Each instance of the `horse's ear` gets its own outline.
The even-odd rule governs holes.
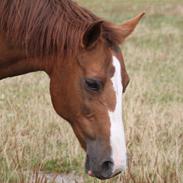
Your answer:
[[[87,30],[84,34],[82,40],[82,47],[85,48],[89,48],[95,45],[95,44],[100,37],[102,32],[102,23],[103,23],[102,21],[98,21],[98,22],[93,23]]]
[[[142,13],[141,13],[135,17],[125,22],[120,26],[119,27],[121,34],[121,42],[132,33],[141,19],[145,14],[144,12]]]

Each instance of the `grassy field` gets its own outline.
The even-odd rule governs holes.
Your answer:
[[[91,0],[79,0],[80,3],[92,10],[102,17],[118,23],[137,14],[142,11],[146,11],[146,16],[138,27],[135,32],[122,47],[124,53],[128,71],[131,79],[131,82],[124,96],[124,115],[129,163],[127,171],[123,174],[112,180],[106,181],[106,183],[183,183],[183,2],[180,0],[164,0],[160,1],[152,0]],[[0,183],[5,183],[28,182],[30,171],[40,171],[62,173],[66,173],[73,172],[83,178],[85,183],[101,183],[97,179],[89,178],[84,172],[84,154],[77,141],[69,125],[56,115],[51,104],[49,92],[49,78],[43,73],[35,73],[19,77],[4,80],[0,82]]]

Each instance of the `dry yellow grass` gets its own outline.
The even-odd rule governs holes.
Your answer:
[[[183,71],[182,73],[183,64],[182,60],[183,56],[183,2],[176,0],[172,1],[168,0],[161,3],[154,1],[135,0],[128,2],[117,0],[92,1],[80,0],[81,3],[97,12],[99,14],[114,21],[118,22],[145,9],[147,13],[146,17],[132,37],[126,43],[123,47],[128,70],[131,78],[131,82],[124,97],[124,113],[129,162],[129,167],[126,173],[106,182],[111,183],[183,183],[183,111]],[[99,183],[100,181],[89,177],[84,174],[84,154],[77,141],[69,125],[56,115],[52,107],[49,94],[49,79],[44,73],[35,73],[4,80],[0,82],[0,182],[4,183],[27,182],[29,177],[27,172],[41,170],[51,172],[74,172],[82,177],[86,183],[91,182]]]

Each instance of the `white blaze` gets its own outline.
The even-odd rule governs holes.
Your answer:
[[[122,117],[122,94],[123,88],[122,84],[121,67],[119,60],[115,57],[113,55],[113,65],[115,69],[114,75],[113,75],[112,79],[113,87],[115,92],[116,98],[116,103],[115,110],[113,111],[109,111],[110,122],[111,126],[110,133],[110,141],[112,152],[111,157],[114,162],[113,174],[126,169],[127,163],[126,147],[125,140],[124,127]]]

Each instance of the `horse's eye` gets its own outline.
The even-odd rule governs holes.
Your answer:
[[[86,89],[90,91],[99,92],[102,88],[103,86],[102,81],[94,79],[85,79],[85,85]]]

